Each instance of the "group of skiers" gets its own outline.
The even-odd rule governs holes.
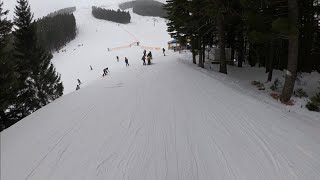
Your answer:
[[[148,65],[151,65],[152,55],[151,51],[150,50],[148,54],[145,53],[147,53],[145,49],[143,52],[142,61],[143,61],[143,65],[146,65],[146,59],[148,63]]]
[[[152,54],[151,50],[150,52],[149,50],[148,55],[146,49],[145,51],[144,49],[142,58],[143,64],[144,65],[151,65],[151,60],[153,59]],[[108,67],[103,69],[103,75],[102,75],[103,77],[107,75],[110,72]],[[79,78],[78,80],[77,78],[78,84],[76,88],[76,90],[79,90],[80,89],[80,85],[82,84]],[[127,67],[128,65],[129,67],[129,61],[127,57],[125,57],[125,59],[124,59]],[[165,54],[165,50],[164,48],[162,49],[164,56],[166,56]],[[116,56],[117,62],[119,62],[119,56]],[[90,64],[90,69],[93,70],[92,66]],[[146,62],[147,59],[147,64]]]

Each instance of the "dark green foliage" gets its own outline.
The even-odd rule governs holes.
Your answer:
[[[126,2],[119,4],[119,8],[122,10],[126,10],[134,7],[134,5],[135,1],[129,1],[127,2]]]
[[[129,12],[122,11],[118,9],[117,11],[104,9],[103,8],[95,7],[93,5],[92,10],[92,14],[95,18],[100,19],[106,20],[114,22],[121,23],[125,24],[130,23],[131,17]]]
[[[67,7],[69,8],[64,8],[54,12],[47,15],[47,17],[53,17],[59,15],[67,14],[71,14],[76,11],[76,7]]]
[[[164,17],[166,16],[166,12],[163,7],[164,4],[161,3],[157,1],[153,1],[153,0],[148,1],[136,0],[133,7],[133,12],[140,15],[145,16],[149,16]]]
[[[163,6],[164,6],[164,4],[157,1],[151,0],[138,0],[134,1],[131,1],[122,3],[119,5],[120,9],[125,10],[131,8],[133,8],[133,12],[140,15],[145,16],[164,17],[168,16],[167,15],[167,13]]]
[[[2,9],[3,3],[1,0],[0,5],[0,88],[1,86],[0,95],[0,132],[6,127],[10,126],[12,124],[9,120],[5,113],[6,109],[10,106],[12,100],[17,92],[17,80],[16,82],[17,74],[17,68],[15,62],[12,58],[12,50],[9,46],[10,42],[10,36],[12,25],[11,21],[7,20],[6,16],[9,12]]]
[[[51,62],[52,55],[38,44],[36,34],[36,26],[32,19],[33,15],[31,13],[27,0],[18,0],[18,4],[15,9],[14,23],[15,27],[13,34],[12,43],[8,35],[12,28],[7,28],[6,32],[1,29],[1,42],[4,45],[0,47],[1,51],[0,55],[1,71],[0,83],[2,89],[0,95],[1,99],[0,110],[0,129],[6,128],[12,125],[28,115],[61,96],[63,92],[63,86],[60,80],[60,75],[57,74],[54,67]],[[3,24],[2,15],[6,14],[1,12],[1,25]],[[3,37],[2,32],[5,32]]]
[[[76,24],[76,20],[73,14],[65,13],[61,13],[63,14],[58,14],[54,16],[48,16],[40,19],[36,22],[37,30],[37,35],[38,41],[40,45],[41,46],[47,50],[51,51],[54,50],[58,51],[58,50],[76,37],[77,29]]]
[[[301,88],[300,88],[298,89],[294,92],[294,94],[295,96],[300,98],[304,97],[308,97],[307,93]]]
[[[320,110],[320,93],[318,93],[313,97],[309,99],[311,100],[307,103],[306,107],[311,111],[314,111],[319,112]]]

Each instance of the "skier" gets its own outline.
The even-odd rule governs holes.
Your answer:
[[[77,85],[76,90],[79,90],[80,89],[80,85]]]
[[[142,57],[143,65],[146,65],[146,61],[145,63],[146,58],[144,54]]]
[[[144,56],[146,56],[146,50],[143,51]]]
[[[108,67],[104,69],[103,70],[103,77],[107,75],[109,72]]]
[[[125,60],[126,66],[129,66],[129,63],[127,57],[125,57]]]
[[[151,51],[150,51],[147,56],[148,65],[151,65],[152,55]]]
[[[79,85],[81,85],[82,84],[80,80],[81,79],[77,79]]]
[[[117,62],[119,62],[119,58],[120,57],[116,56],[117,60]]]
[[[164,56],[166,56],[165,53],[165,49],[164,48],[162,49],[163,51]]]
[[[90,69],[93,70],[92,66],[90,64]]]
[[[148,56],[150,56],[152,60],[152,54],[151,51],[149,51]]]

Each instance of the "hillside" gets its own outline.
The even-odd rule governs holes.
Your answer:
[[[249,92],[233,79],[227,76],[194,66],[190,59],[192,54],[181,54],[167,50],[167,55],[163,56],[161,48],[166,47],[169,37],[165,20],[161,18],[144,17],[134,14],[130,11],[132,19],[130,24],[124,25],[96,19],[91,14],[91,4],[99,4],[115,10],[119,1],[104,4],[100,1],[83,1],[77,1],[76,17],[78,28],[77,37],[58,53],[54,53],[53,63],[61,74],[65,89],[64,96],[44,107],[0,133],[1,148],[0,180],[58,180],[62,179],[73,180],[121,180],[125,179],[136,180],[205,180],[209,179],[242,180],[276,180],[281,179],[298,180],[302,179],[311,180],[320,178],[320,114],[308,115],[302,112],[295,111],[274,101],[265,100],[255,92]],[[153,65],[143,67],[141,59],[143,48],[153,53]],[[110,73],[102,78],[102,70],[109,66]],[[76,91],[77,79],[82,81],[81,89]],[[130,67],[125,67],[124,56],[129,59]],[[116,61],[116,56],[120,56],[120,62]],[[38,7],[46,8],[38,2]],[[140,46],[136,46],[136,42],[140,42]],[[37,11],[37,16],[43,12]]]

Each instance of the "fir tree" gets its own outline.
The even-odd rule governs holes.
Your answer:
[[[18,4],[15,9],[15,13],[14,24],[15,24],[14,41],[15,58],[17,59],[17,65],[20,73],[19,80],[20,84],[18,93],[17,94],[17,101],[14,103],[16,119],[20,119],[28,115],[62,95],[63,89],[62,83],[60,81],[60,76],[56,73],[54,68],[50,61],[52,57],[50,53],[46,51],[38,45],[36,35],[36,26],[32,19],[33,17],[27,0],[18,0]]]
[[[10,56],[12,53],[9,46],[10,41],[9,37],[11,32],[12,24],[6,17],[9,11],[4,11],[2,7],[4,3],[0,1],[0,85],[1,89],[0,94],[0,131],[5,128],[13,124],[9,120],[9,118],[6,111],[11,104],[15,96],[16,88],[16,72],[15,74],[16,68],[14,62]]]

